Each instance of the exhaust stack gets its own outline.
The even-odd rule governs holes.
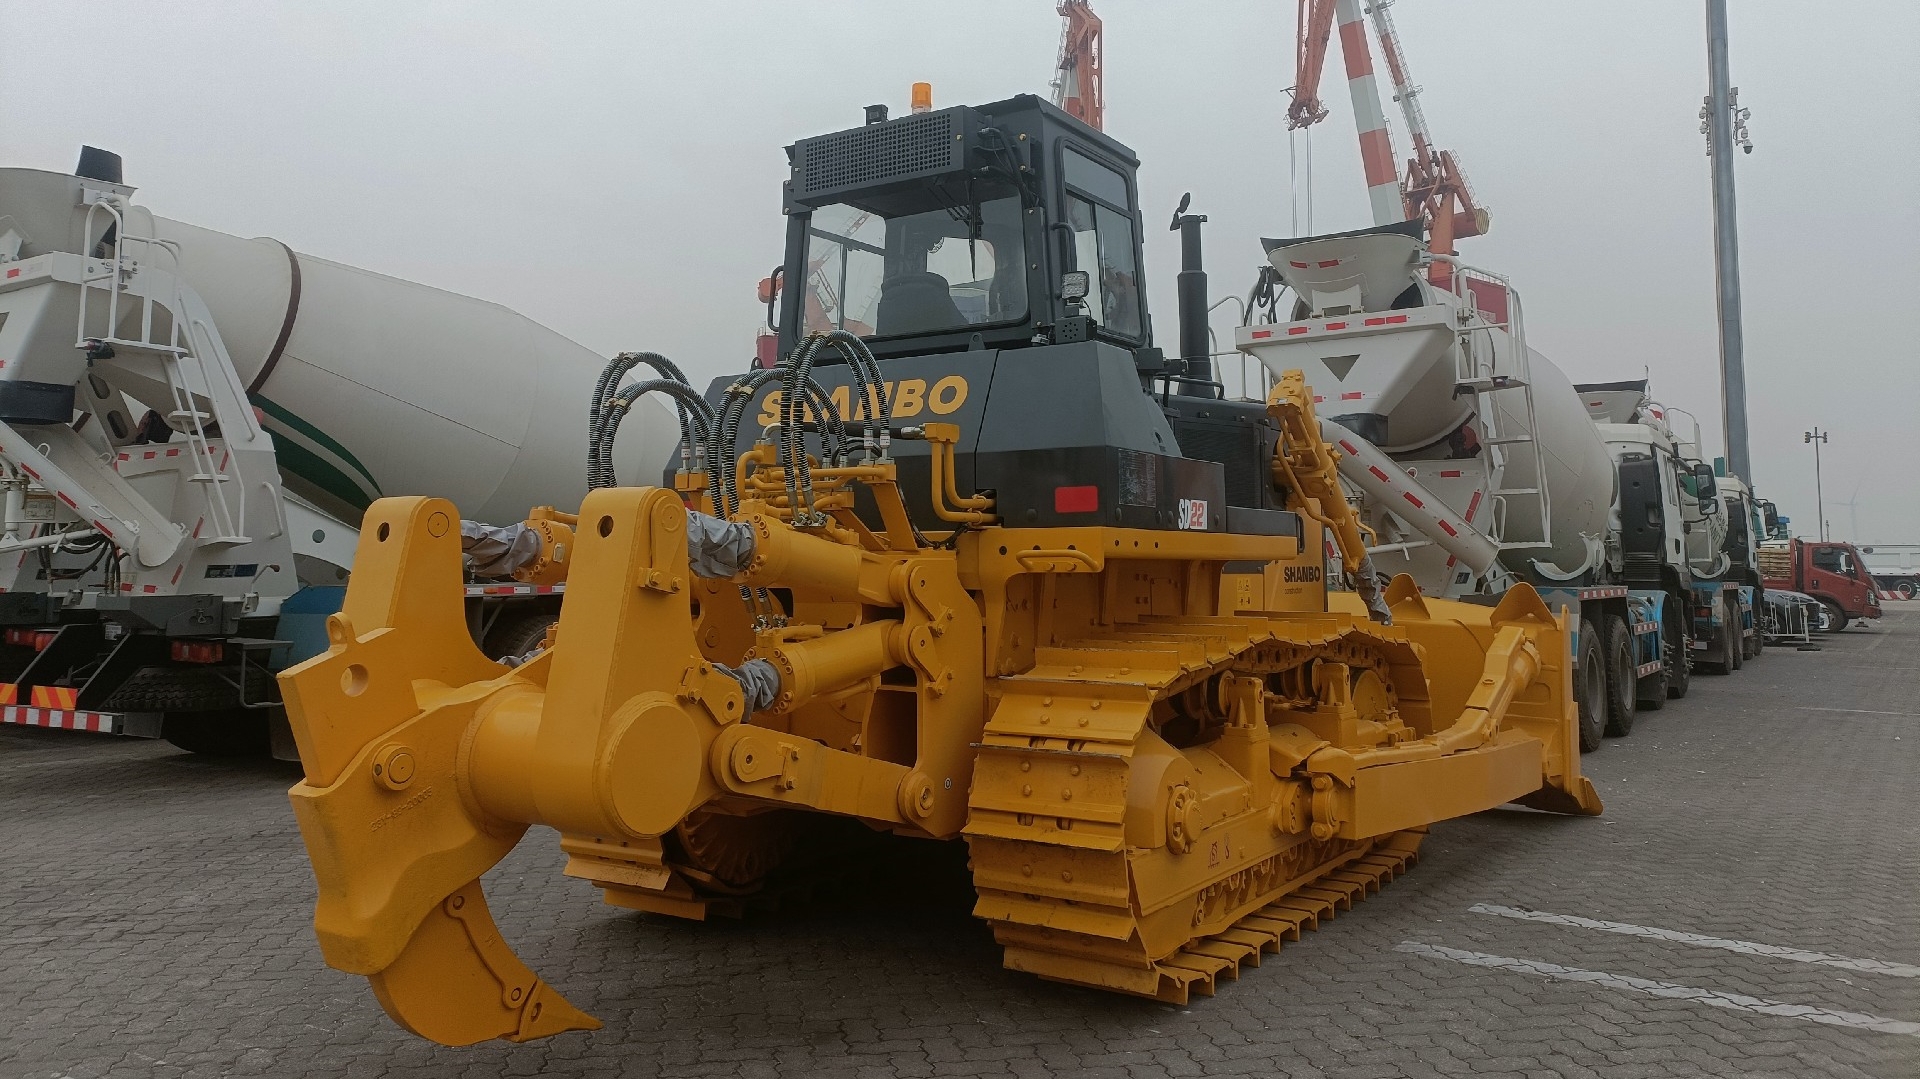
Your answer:
[[[1182,263],[1177,279],[1180,353],[1184,374],[1180,379],[1183,394],[1215,398],[1222,393],[1214,374],[1207,321],[1208,309],[1208,283],[1203,260],[1201,225],[1208,220],[1206,216],[1187,213],[1192,195],[1183,193],[1169,229],[1181,235]]]

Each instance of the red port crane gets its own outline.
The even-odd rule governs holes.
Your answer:
[[[1452,151],[1436,149],[1417,97],[1421,91],[1411,80],[1389,9],[1393,0],[1376,0],[1363,11],[1360,0],[1298,0],[1297,79],[1288,113],[1288,128],[1304,128],[1327,118],[1328,110],[1317,96],[1332,28],[1337,22],[1375,224],[1418,219],[1425,223],[1432,252],[1453,255],[1456,240],[1486,233],[1490,215],[1477,202]],[[1414,147],[1403,179],[1398,175],[1369,47],[1365,17],[1369,15]],[[1435,285],[1450,284],[1451,266],[1437,261],[1431,271]]]
[[[1056,77],[1053,82],[1054,103],[1097,130],[1103,128],[1102,22],[1092,9],[1089,0],[1062,0],[1055,9],[1063,19],[1063,31],[1056,64]]]

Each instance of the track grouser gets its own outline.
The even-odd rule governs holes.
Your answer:
[[[594,487],[576,513],[533,513],[524,573],[566,583],[561,615],[543,646],[511,668],[484,658],[463,619],[462,527],[449,501],[384,498],[368,512],[344,609],[329,623],[330,651],[282,676],[307,778],[291,794],[320,887],[316,927],[327,963],[368,977],[388,1014],[415,1034],[452,1045],[597,1027],[516,957],[492,921],[479,881],[537,823],[558,831],[569,875],[593,883],[613,905],[688,918],[735,911],[799,878],[846,827],[967,845],[978,905],[1014,970],[1179,1003],[1375,890],[1411,864],[1428,824],[1511,802],[1572,814],[1601,810],[1579,769],[1569,626],[1523,584],[1494,606],[1424,599],[1405,577],[1378,588],[1303,380],[1292,372],[1261,402],[1226,401],[1204,367],[1153,350],[1138,276],[1140,223],[1127,150],[1032,97],[875,123],[795,145],[779,365],[694,391],[658,356],[622,356],[595,393],[589,439]],[[619,486],[604,462],[625,410],[643,393],[667,394],[682,416],[683,466],[659,486]],[[1356,590],[1328,592],[1328,541]],[[661,376],[615,389],[624,372],[644,362]]]

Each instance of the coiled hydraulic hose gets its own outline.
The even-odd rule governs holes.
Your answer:
[[[589,477],[589,488],[596,489],[618,485],[613,463],[613,447],[621,422],[636,401],[647,393],[662,393],[673,399],[680,417],[684,464],[697,470],[704,467],[707,450],[711,444],[712,408],[700,395],[684,382],[669,378],[659,378],[630,384],[609,397],[600,411],[598,430],[593,436],[590,457],[596,467]]]
[[[649,352],[622,352],[611,359],[598,378],[590,403],[589,422],[588,479],[590,488],[612,486],[615,482],[610,451],[611,440],[601,436],[607,406],[622,378],[636,366],[644,365],[651,368],[663,378],[685,385],[691,385],[679,367],[663,355]],[[682,468],[694,467],[692,459],[695,449],[688,439],[689,419],[685,405],[676,398],[676,408],[682,429]]]

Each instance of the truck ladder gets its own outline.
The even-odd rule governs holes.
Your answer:
[[[1459,303],[1454,351],[1456,393],[1472,392],[1485,435],[1481,439],[1489,460],[1490,532],[1502,551],[1552,548],[1550,492],[1544,476],[1544,459],[1537,446],[1535,402],[1520,299],[1505,277],[1465,265],[1446,255],[1433,254],[1428,257],[1452,265],[1451,288]],[[1509,498],[1531,499],[1539,515],[1539,541],[1506,540]],[[1503,290],[1506,314],[1499,320],[1481,307],[1467,280],[1474,276]],[[1509,431],[1494,403],[1497,393],[1518,390],[1524,402],[1523,419]],[[1533,445],[1532,466],[1525,475],[1509,475],[1512,445]],[[1512,343],[1513,355],[1503,360],[1489,330],[1504,330]]]
[[[200,541],[217,544],[242,544],[250,541],[240,528],[245,507],[231,504],[226,486],[235,478],[227,472],[228,451],[217,459],[206,431],[207,420],[233,420],[202,409],[202,401],[217,411],[216,398],[205,352],[215,347],[208,326],[211,317],[202,304],[191,310],[182,281],[178,245],[172,241],[130,233],[126,216],[113,198],[103,196],[88,207],[87,228],[91,231],[94,212],[103,211],[111,220],[116,243],[111,259],[101,259],[99,272],[83,279],[78,326],[82,348],[93,341],[119,352],[150,355],[158,361],[170,394],[169,424],[183,435],[193,470],[188,479],[207,488],[208,521],[214,532]],[[88,337],[89,296],[95,286],[107,292],[106,336]],[[123,305],[139,304],[138,337],[119,336]],[[157,305],[167,316],[165,328],[156,332],[154,312]],[[130,245],[145,245],[145,273],[141,261],[129,251]],[[170,273],[160,270],[161,254],[172,260]],[[156,280],[168,295],[156,298]],[[198,339],[204,339],[205,347],[195,347]],[[244,488],[235,492],[244,501]]]

